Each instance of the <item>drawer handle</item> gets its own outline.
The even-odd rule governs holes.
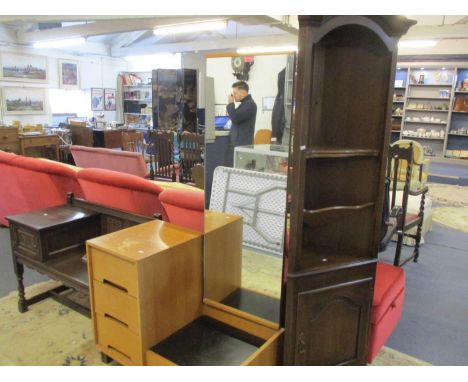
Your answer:
[[[120,354],[130,360],[132,359],[127,355],[114,347],[111,345],[107,345],[107,348],[116,352]]]
[[[124,293],[128,293],[128,289],[121,286],[117,284],[106,279],[103,279],[103,284],[106,284],[120,290],[126,292]]]
[[[105,312],[104,317],[112,320],[128,328],[128,324],[122,321],[107,313],[106,314]]]

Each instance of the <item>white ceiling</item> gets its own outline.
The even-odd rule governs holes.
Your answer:
[[[268,15],[244,16],[155,16],[0,16],[0,43],[8,43],[29,46],[36,41],[81,36],[86,37],[88,50],[95,52],[97,47],[106,54],[117,57],[132,55],[169,52],[204,51],[234,51],[239,47],[265,45],[279,45],[297,43],[297,16],[274,16]],[[416,24],[403,39],[438,39],[445,48],[443,54],[449,53],[452,49],[458,53],[463,50],[468,55],[468,16],[460,15],[436,16],[438,15],[422,16],[407,15],[408,18],[416,20]],[[152,32],[155,25],[173,24],[208,19],[228,19],[228,27],[221,32],[205,32],[161,37],[155,36]],[[87,48],[80,48],[82,53]]]

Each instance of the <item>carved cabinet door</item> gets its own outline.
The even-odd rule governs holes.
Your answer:
[[[299,291],[297,298],[296,344],[294,365],[365,365],[367,356],[368,326],[372,297],[372,289],[373,278],[359,280],[312,290]]]

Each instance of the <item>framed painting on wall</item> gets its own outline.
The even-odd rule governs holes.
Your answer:
[[[58,59],[59,69],[59,87],[65,89],[79,89],[80,85],[79,69],[79,65],[77,61],[66,60]]]
[[[91,107],[92,111],[103,111],[104,109],[104,89],[100,88],[91,88]]]
[[[115,111],[116,109],[116,99],[115,92],[116,94],[116,89],[111,89],[107,88],[105,89],[104,90],[104,110],[109,111]]]
[[[14,81],[35,82],[48,83],[48,74],[47,57],[43,56],[21,54],[6,52],[2,52],[0,56],[0,74],[3,81]]]
[[[30,88],[8,87],[4,87],[3,92],[2,103],[4,115],[13,115],[36,114],[45,114],[47,106],[47,96],[46,89],[42,88]]]

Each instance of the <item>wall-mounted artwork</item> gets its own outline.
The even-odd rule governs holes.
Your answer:
[[[103,111],[104,109],[104,89],[100,88],[92,88],[91,91],[91,107],[92,111]]]
[[[116,109],[116,95],[115,97],[116,90],[107,88],[105,89],[104,90],[104,110],[109,111],[115,111]]]
[[[45,114],[47,105],[47,98],[46,89],[42,88],[28,88],[6,87],[3,90],[3,95],[2,99],[4,115],[13,115],[36,114]]]
[[[2,52],[0,58],[0,74],[3,80],[8,81],[40,82],[44,83],[48,83],[47,57],[34,55],[29,55],[12,53]]]
[[[77,61],[65,60],[58,60],[59,68],[59,87],[65,89],[79,89],[80,82],[79,71],[79,65]]]

